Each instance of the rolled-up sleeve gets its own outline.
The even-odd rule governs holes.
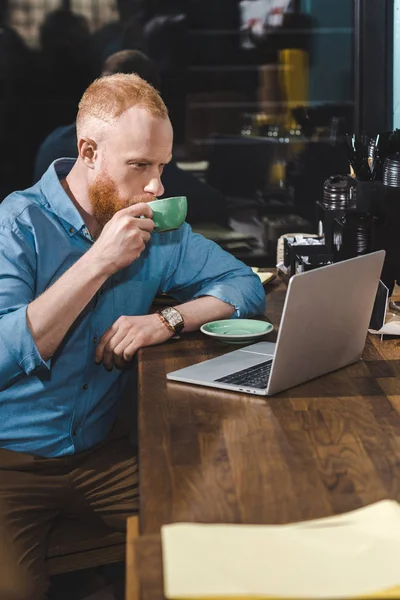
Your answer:
[[[37,348],[27,323],[27,306],[35,298],[35,280],[36,264],[34,251],[29,246],[19,231],[1,228],[0,233],[0,389],[6,388],[22,376],[31,374],[39,370],[50,368],[51,361],[44,361]]]
[[[233,306],[235,310],[233,317],[241,318],[265,313],[265,292],[258,277],[253,273],[251,269],[222,249],[216,244],[200,235],[193,233],[189,225],[185,223],[177,232],[173,232],[176,237],[175,242],[168,247],[173,247],[162,282],[162,291],[172,295],[182,302],[202,296],[213,296]]]

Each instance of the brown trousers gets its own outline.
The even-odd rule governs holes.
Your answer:
[[[56,520],[61,516],[95,521],[100,519],[117,531],[124,531],[127,517],[138,512],[138,470],[134,447],[129,444],[128,438],[115,428],[104,442],[89,451],[63,458],[42,458],[0,449],[0,600],[45,600],[49,586],[46,565],[47,542],[49,534]]]

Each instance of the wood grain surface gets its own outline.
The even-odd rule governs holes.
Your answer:
[[[254,396],[166,381],[167,372],[234,349],[197,333],[182,336],[180,340],[142,350],[139,356],[139,435],[140,457],[140,534],[158,534],[162,525],[171,522],[284,523],[327,516],[351,510],[385,498],[400,499],[400,340],[368,336],[363,361],[269,398]],[[286,286],[277,278],[267,289],[267,319],[279,326]]]

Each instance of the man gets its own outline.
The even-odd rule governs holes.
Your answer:
[[[228,227],[228,211],[226,198],[220,192],[178,167],[175,161],[171,160],[165,167],[163,174],[163,185],[165,189],[165,195],[170,197],[184,195],[188,196],[188,209],[187,222],[192,225],[201,222],[211,222]],[[48,167],[55,159],[63,157],[77,157],[76,123],[56,128],[43,142],[38,151],[35,163],[34,182],[38,181]],[[160,90],[161,82],[156,66],[146,55],[139,51],[133,50],[124,50],[111,55],[103,65],[102,76],[120,73],[135,73],[152,85],[155,89]]]
[[[263,313],[265,305],[264,290],[250,269],[184,224],[180,229],[160,234],[153,232],[152,211],[147,202],[162,194],[161,172],[171,157],[173,133],[165,105],[156,90],[136,75],[117,74],[92,82],[80,102],[77,120],[78,158],[55,161],[36,185],[23,192],[14,192],[0,206],[0,599],[43,600],[48,586],[45,568],[47,536],[56,518],[62,514],[101,519],[119,531],[124,529],[126,518],[138,510],[138,477],[136,457],[114,424],[119,400],[128,372],[124,371],[139,348],[168,341],[177,331],[192,332],[208,321]],[[179,299],[177,307],[165,314],[147,314],[157,291],[167,292]]]

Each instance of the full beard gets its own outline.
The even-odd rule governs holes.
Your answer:
[[[150,195],[135,195],[127,199],[122,198],[118,191],[116,183],[108,176],[103,175],[97,177],[95,181],[90,185],[88,191],[89,197],[93,211],[93,215],[101,228],[102,229],[112,218],[120,210],[141,202],[148,202],[156,198]]]

